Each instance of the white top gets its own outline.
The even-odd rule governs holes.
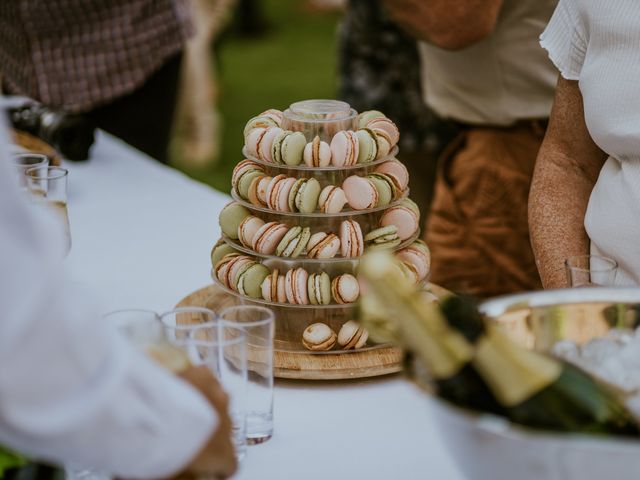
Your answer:
[[[55,461],[95,467],[124,477],[159,478],[175,472],[194,456],[215,428],[217,421],[215,413],[199,393],[153,363],[123,340],[108,324],[100,321],[100,315],[86,291],[68,280],[59,257],[61,240],[46,226],[46,219],[37,218],[16,188],[4,150],[7,145],[6,129],[0,117],[0,309],[0,443],[25,453]]]
[[[76,280],[98,294],[104,311],[125,308],[147,308],[164,312],[189,293],[210,284],[210,249],[220,235],[217,216],[230,198],[147,157],[109,135],[100,131],[89,162],[69,164],[69,209],[73,246],[66,262]],[[393,479],[464,480],[443,444],[424,393],[399,376],[353,381],[314,382],[276,381],[274,404],[274,437],[266,443],[249,447],[235,480],[303,479],[308,480],[349,479],[384,480]]]
[[[585,219],[585,226],[591,241],[592,252],[616,259],[619,265],[616,285],[640,285],[640,83],[640,3],[636,0],[618,0],[612,3],[599,0],[560,0],[559,5],[541,39],[542,45],[565,78],[578,81],[583,98],[586,123],[590,134],[597,145],[609,155],[591,195]]]
[[[494,31],[487,38],[459,51],[449,51],[424,43],[420,45],[423,93],[427,104],[442,117],[472,124],[509,125],[521,119],[546,118],[550,113],[558,73],[538,43],[538,38],[544,29],[556,5],[558,0],[504,0]]]

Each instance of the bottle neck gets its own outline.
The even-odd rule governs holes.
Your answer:
[[[476,343],[475,353],[472,363],[502,405],[509,407],[517,406],[550,385],[558,379],[562,371],[562,364],[554,359],[524,349],[516,345],[502,332],[495,326],[488,324],[485,328],[485,333]]]

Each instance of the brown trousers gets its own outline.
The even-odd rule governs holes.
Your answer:
[[[427,223],[425,238],[432,252],[432,266],[431,281],[456,292],[488,297],[522,291],[540,289],[541,285],[529,239],[527,207],[529,190],[536,158],[544,133],[543,123],[534,121],[520,123],[510,128],[471,128],[463,132],[452,144],[441,158],[436,181],[435,195]]]

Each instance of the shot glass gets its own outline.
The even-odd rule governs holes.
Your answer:
[[[610,286],[614,285],[618,265],[616,261],[610,258],[597,255],[581,255],[569,257],[565,262],[565,267],[569,286],[574,287],[583,287]]]
[[[207,366],[220,383],[229,397],[229,412],[232,422],[232,435],[237,459],[241,460],[246,454],[247,355],[246,342],[246,333],[241,329],[216,320],[214,312],[205,308],[193,307],[184,307],[162,314],[160,318],[169,339],[187,355],[191,364]]]
[[[55,220],[60,225],[64,238],[64,256],[68,254],[71,248],[71,236],[67,205],[67,194],[68,170],[60,167],[55,167],[41,166],[43,167],[30,168],[26,170],[25,175],[27,189],[34,205],[41,208]]]
[[[272,310],[258,306],[235,306],[224,309],[218,316],[223,323],[240,328],[246,332],[248,365],[247,402],[247,444],[252,445],[262,443],[270,439],[273,434],[273,394],[274,382],[273,359],[275,320]],[[194,331],[195,336],[202,332],[202,328]]]

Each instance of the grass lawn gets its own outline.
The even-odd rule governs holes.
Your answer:
[[[308,9],[306,0],[263,0],[263,9],[269,25],[268,33],[258,38],[240,38],[234,34],[225,38],[219,49],[220,96],[219,105],[222,118],[222,146],[220,159],[215,166],[199,170],[187,169],[177,163],[186,173],[224,192],[229,192],[231,172],[236,163],[242,160],[243,130],[246,120],[268,108],[284,109],[294,101],[313,98],[335,98],[337,89],[337,30],[340,14],[335,12],[313,12]]]

